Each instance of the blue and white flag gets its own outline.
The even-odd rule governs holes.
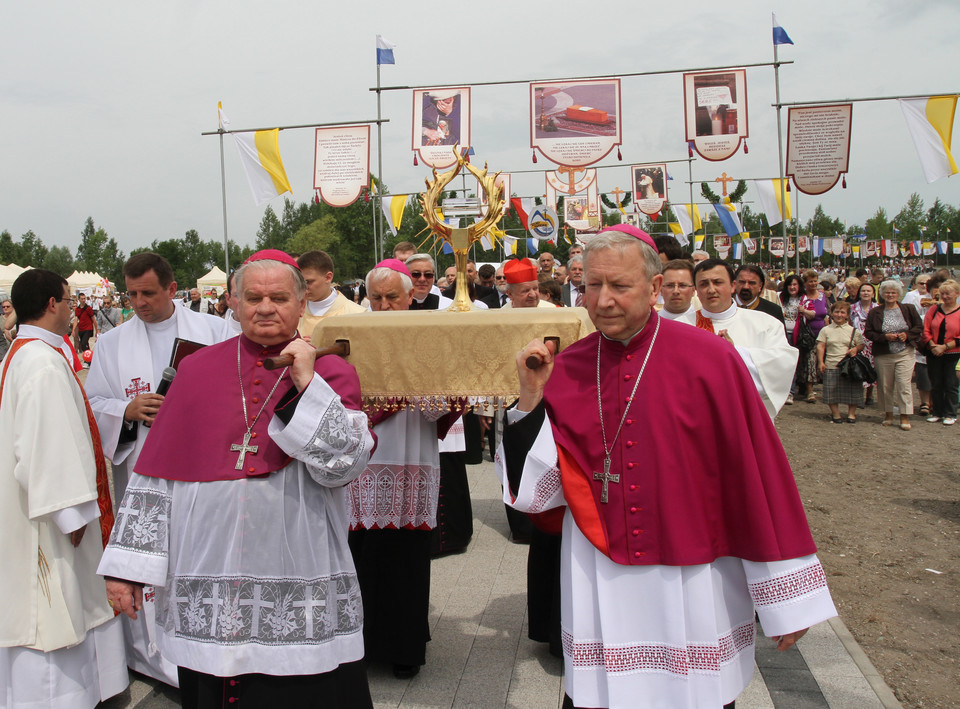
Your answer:
[[[377,65],[386,64],[395,64],[395,61],[393,51],[397,45],[385,39],[381,35],[377,34],[376,39]]]
[[[743,228],[741,224],[734,205],[728,203],[724,204],[713,204],[722,226],[727,234],[732,238],[743,232]]]
[[[787,34],[785,30],[780,26],[776,18],[776,15],[772,13],[773,29],[773,45],[789,44],[793,45],[794,43]]]
[[[937,244],[938,251],[940,255],[946,255],[948,252],[948,242],[944,241],[938,241]]]
[[[812,253],[815,258],[821,257],[823,253],[823,239],[819,238],[812,238]]]
[[[732,258],[735,260],[742,260],[743,256],[743,242],[739,242],[732,245]]]
[[[538,250],[539,240],[532,238],[527,238],[527,245],[528,253],[532,254],[536,254]]]

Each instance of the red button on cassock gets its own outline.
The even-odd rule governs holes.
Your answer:
[[[252,403],[259,403],[260,399],[256,396],[251,398]]]

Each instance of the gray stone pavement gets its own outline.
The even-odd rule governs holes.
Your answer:
[[[468,466],[474,515],[475,534],[467,552],[434,560],[432,567],[431,608],[430,618],[432,639],[427,648],[427,663],[413,680],[396,680],[387,665],[373,665],[369,670],[371,692],[377,709],[430,709],[463,708],[558,709],[563,699],[562,661],[549,655],[546,646],[526,638],[525,578],[527,546],[511,544],[493,463]],[[737,701],[737,709],[891,709],[900,705],[839,618],[811,629],[792,651],[779,654],[758,629],[757,668],[753,681]],[[100,705],[104,709],[167,709],[179,706],[177,691],[133,674],[129,691]]]

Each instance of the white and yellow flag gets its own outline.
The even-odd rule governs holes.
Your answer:
[[[279,129],[261,131],[233,133],[233,136],[252,191],[255,203],[259,206],[280,195],[292,191],[279,152],[278,139]]]
[[[388,222],[388,225],[393,235],[396,236],[401,225],[403,214],[409,195],[393,195],[382,199],[381,204],[381,208]]]
[[[788,222],[791,218],[791,209],[790,194],[781,185],[781,179],[771,180],[754,180],[758,194],[761,207],[765,214],[769,226],[780,224],[785,217]],[[785,210],[781,202],[781,194],[785,197]]]
[[[958,168],[951,151],[951,140],[957,95],[907,99],[898,99],[919,156],[922,168],[928,183],[957,174]]]

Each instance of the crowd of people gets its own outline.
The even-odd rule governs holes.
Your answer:
[[[39,268],[23,273],[4,302],[0,422],[13,438],[2,454],[4,552],[6,612],[0,618],[0,693],[6,706],[90,707],[125,688],[127,667],[179,688],[184,707],[248,705],[372,707],[366,664],[385,662],[399,680],[416,676],[427,661],[431,558],[465,550],[474,532],[466,465],[479,462],[486,444],[495,460],[512,541],[528,544],[528,634],[565,660],[565,707],[730,707],[752,677],[755,622],[786,651],[813,625],[836,614],[774,419],[784,405],[822,400],[833,423],[855,423],[869,396],[884,413],[883,424],[910,430],[915,383],[926,422],[956,423],[960,342],[960,287],[947,271],[916,274],[908,290],[893,274],[811,270],[784,274],[682,251],[676,240],[622,225],[605,229],[558,263],[553,252],[466,268],[468,295],[478,310],[523,309],[584,308],[596,331],[563,350],[534,339],[516,354],[518,400],[506,411],[474,399],[472,411],[426,406],[414,391],[403,402],[363,407],[361,382],[348,360],[317,355],[311,343],[328,317],[363,316],[374,326],[397,311],[442,310],[452,303],[460,275],[403,241],[358,284],[337,286],[331,255],[260,250],[230,275],[225,292],[214,300],[193,289],[181,297],[172,268],[159,254],[139,253],[124,264],[124,294],[72,296],[64,278]],[[844,377],[843,361],[863,353],[877,370],[875,385]],[[50,426],[63,433],[63,446],[43,445]],[[200,429],[195,424],[197,411],[219,412]],[[267,369],[266,358],[287,357],[286,368]],[[651,401],[684,401],[684,407],[650,406]]]

